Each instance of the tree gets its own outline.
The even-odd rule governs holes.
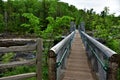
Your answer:
[[[67,33],[69,31],[65,31],[70,29],[70,21],[74,19],[75,18],[73,18],[69,16],[64,16],[62,17],[58,17],[55,19],[52,17],[47,17],[47,19],[49,22],[48,26],[47,26],[46,30],[43,31],[43,34],[45,38],[53,37],[51,38],[53,39],[57,36],[59,36],[63,34],[63,33]]]
[[[55,0],[56,1],[51,1],[49,9],[48,15],[55,18],[57,17],[57,9],[58,5],[57,7],[57,1]]]
[[[42,0],[42,12],[41,17],[42,15],[42,20],[41,20],[43,24],[43,27],[42,25],[41,30],[45,30],[46,27],[47,29],[47,25],[48,23],[46,19],[48,17],[49,5],[49,0]]]
[[[0,14],[0,33],[4,32],[4,23],[3,16],[4,15]]]
[[[40,30],[41,32],[40,28],[39,23],[40,25],[39,18],[35,16],[31,13],[23,13],[25,14],[21,15],[29,20],[27,22],[22,24],[21,26],[24,27],[26,33],[30,33],[33,34],[34,33],[38,36],[40,36]]]
[[[109,7],[104,7],[104,9],[101,13],[101,15],[103,18],[107,16],[109,13]]]
[[[4,14],[4,2],[1,0],[0,1],[0,14]]]

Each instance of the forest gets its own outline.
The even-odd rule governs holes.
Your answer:
[[[30,37],[35,37],[35,38],[39,37],[43,39],[53,39],[51,40],[59,39],[61,36],[69,34],[70,26],[70,22],[73,21],[75,22],[77,26],[82,22],[85,22],[85,26],[86,32],[91,33],[89,34],[96,38],[101,39],[104,44],[110,48],[115,51],[119,54],[120,52],[120,14],[119,16],[115,16],[115,14],[110,14],[109,11],[109,7],[106,6],[100,14],[97,13],[93,10],[95,9],[86,10],[88,9],[78,9],[73,5],[69,5],[68,3],[62,2],[59,0],[8,0],[6,1],[0,0],[0,38],[4,38],[11,37],[15,35],[17,35],[15,37],[19,36]],[[28,67],[24,66],[24,67],[25,68],[21,67],[16,68],[22,71],[34,71],[35,69],[33,68],[28,70]],[[0,77],[5,76],[11,75],[14,73],[20,73],[16,71],[12,72],[8,72],[5,74],[0,74]],[[44,74],[44,80],[48,80],[46,76],[47,76],[47,67],[46,67],[43,72]],[[8,55],[3,56],[4,62],[8,57],[6,56],[11,56],[13,54],[11,53]],[[30,79],[33,80],[34,80],[34,78]],[[9,58],[10,59],[12,57],[9,57]],[[45,67],[47,65],[46,63]]]

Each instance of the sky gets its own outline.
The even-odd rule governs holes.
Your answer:
[[[69,5],[74,5],[75,6],[79,9],[86,9],[84,8],[89,9],[93,8],[96,13],[101,13],[99,12],[103,11],[105,6],[109,7],[109,11],[110,9],[109,13],[111,14],[115,13],[116,16],[120,15],[120,0],[59,0],[63,2],[69,3]]]

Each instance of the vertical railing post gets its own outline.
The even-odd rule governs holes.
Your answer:
[[[43,43],[42,45],[42,39],[38,38],[37,41],[37,50],[36,59],[37,69],[36,74],[37,72],[37,80],[42,80],[42,47]]]
[[[76,27],[75,23],[76,22],[72,21],[70,23],[70,32],[71,34],[74,30],[75,32]]]
[[[107,80],[119,80],[117,78],[118,74],[117,76],[118,70],[120,67],[120,55],[116,55],[118,54],[111,56],[109,60],[109,64],[108,67],[109,67],[107,75]]]
[[[56,80],[56,55],[53,51],[49,51],[49,61],[48,59],[49,63],[49,71],[48,76],[49,74],[49,80]]]
[[[85,23],[83,22],[81,22],[80,27],[81,31],[84,31],[85,33]]]

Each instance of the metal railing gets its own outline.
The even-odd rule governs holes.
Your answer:
[[[92,69],[96,76],[97,76],[98,80],[117,80],[117,72],[120,65],[119,62],[120,64],[120,55],[119,55],[115,52],[99,42],[87,34],[86,34],[82,28],[79,28],[79,31],[83,42],[87,52],[88,58],[91,63]]]
[[[68,56],[69,56],[71,45],[75,32],[74,30],[73,32],[66,37],[66,38],[61,41],[56,45],[50,49],[49,54],[49,80],[60,80],[61,79],[63,74],[63,70],[65,69],[66,65],[66,61]]]

